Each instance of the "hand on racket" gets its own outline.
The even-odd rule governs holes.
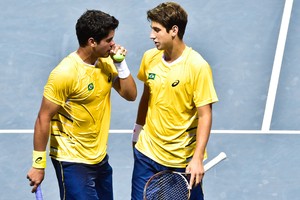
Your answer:
[[[190,188],[189,183],[186,177],[187,173],[182,173],[166,170],[167,171],[162,171],[153,175],[147,182],[144,188],[144,192],[143,196],[144,200],[156,200],[160,199],[167,200],[172,200],[176,199],[185,200],[189,199],[190,195]],[[206,172],[221,161],[226,158],[226,153],[222,152],[204,166],[204,171]]]
[[[204,176],[205,172],[204,168],[204,164],[202,160],[195,157],[193,157],[187,166],[185,170],[185,172],[188,176],[189,184],[189,189],[191,189],[199,184],[201,184],[201,182]]]
[[[208,163],[205,165],[204,166],[202,170],[204,170],[205,171],[200,171],[192,173],[193,166],[192,168],[191,165],[195,163],[192,163],[193,160],[191,161],[186,169],[186,174],[190,174],[189,181],[189,186],[191,190],[194,186],[195,186],[201,183],[202,180],[205,172],[209,170],[212,167],[221,161],[226,158],[226,154],[223,152],[222,152],[214,158]],[[199,166],[199,162],[198,164],[196,160],[196,167],[194,166],[194,170],[201,170]]]
[[[45,174],[45,173],[44,169],[40,169],[34,168],[33,167],[28,171],[27,176],[28,181],[29,179],[29,185],[32,186],[32,190],[31,191],[32,193],[36,192],[38,185],[40,185],[44,178]]]

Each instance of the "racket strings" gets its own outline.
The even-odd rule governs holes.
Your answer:
[[[146,198],[144,199],[151,200],[183,200],[188,199],[189,195],[188,183],[184,177],[178,174],[174,173],[166,173],[155,177],[150,181],[148,186],[146,190]]]

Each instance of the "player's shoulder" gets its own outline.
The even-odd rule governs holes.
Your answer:
[[[79,72],[78,67],[80,64],[79,56],[78,59],[75,54],[77,54],[74,52],[72,53],[71,53],[63,59],[60,62],[52,71],[51,74],[54,74],[55,76],[62,77],[70,77],[76,73],[78,73]]]
[[[63,69],[65,70],[70,69],[74,66],[76,66],[76,63],[80,63],[79,56],[74,52],[71,53],[63,59],[61,61],[57,66],[56,68]]]
[[[190,65],[198,68],[205,67],[209,67],[209,65],[205,58],[198,52],[190,47],[187,47],[186,51],[188,52],[185,54],[187,57],[188,61]]]
[[[187,47],[187,51],[189,51],[189,55],[188,55],[190,60],[196,62],[207,62],[201,54],[197,51],[190,47]]]

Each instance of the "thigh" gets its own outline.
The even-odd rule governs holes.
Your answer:
[[[97,164],[97,178],[95,181],[96,190],[100,198],[98,199],[108,200],[112,200],[113,198],[113,180],[112,176],[113,172],[112,168],[109,163],[108,160],[108,156],[106,156],[104,160],[101,163]]]
[[[202,189],[202,184],[200,184],[198,185],[192,189],[191,194],[190,200],[204,200],[204,197]]]
[[[65,190],[63,178],[62,167],[60,162],[52,158],[51,159],[51,160],[55,170],[58,182],[60,193],[60,199],[63,200],[65,199]]]
[[[96,182],[98,178],[98,174],[99,166],[95,165],[89,165],[80,163],[64,162],[57,161],[53,159],[53,164],[55,168],[59,184],[60,191],[60,195],[61,199],[66,200],[83,200],[81,199],[90,200],[96,200],[100,199],[98,189],[96,189]]]
[[[139,200],[143,199],[143,193],[146,182],[148,181],[150,177],[154,175],[154,174],[164,170],[171,170],[179,172],[185,172],[185,168],[172,168],[161,165],[139,152],[138,150],[134,149],[134,167],[132,177],[132,183],[131,200]],[[190,200],[203,200],[203,194],[201,185],[196,186],[198,187],[193,188],[191,192],[191,196]]]
[[[132,182],[131,199],[134,200],[139,200],[143,199],[143,194],[144,186],[151,176],[158,172],[156,169],[157,165],[157,163],[156,163],[135,149],[134,150],[134,165],[132,177]]]

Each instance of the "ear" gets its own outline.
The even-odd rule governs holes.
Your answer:
[[[92,47],[96,47],[97,46],[97,42],[93,39],[95,38],[93,38],[92,37],[88,39],[88,45]]]
[[[178,33],[179,29],[177,25],[173,25],[172,29],[171,30],[172,37],[175,37]]]

